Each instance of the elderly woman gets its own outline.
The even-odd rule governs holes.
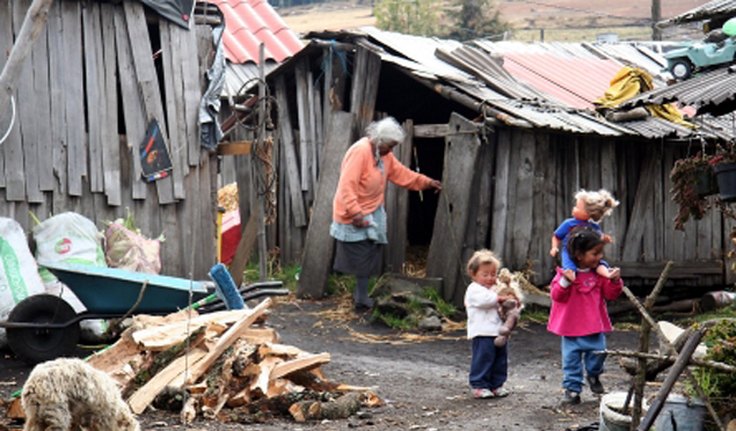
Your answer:
[[[333,203],[333,220],[329,234],[337,240],[334,269],[339,272],[356,275],[357,282],[353,297],[356,309],[367,309],[373,307],[373,301],[368,295],[368,282],[370,277],[380,274],[382,257],[383,245],[387,243],[387,224],[384,200],[387,181],[411,190],[422,190],[431,188],[441,191],[441,182],[411,170],[399,162],[392,153],[392,149],[405,139],[405,132],[394,118],[389,117],[372,123],[366,129],[367,136],[360,139],[349,148],[342,161],[340,177]]]

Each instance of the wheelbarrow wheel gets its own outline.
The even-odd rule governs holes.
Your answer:
[[[7,328],[7,337],[9,346],[18,358],[30,364],[34,364],[68,355],[74,351],[80,336],[80,326],[78,321],[64,328]],[[25,323],[66,323],[76,317],[76,312],[67,302],[57,296],[45,294],[41,294],[28,297],[17,304],[12,310],[8,317],[8,322]]]

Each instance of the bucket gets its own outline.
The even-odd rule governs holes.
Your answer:
[[[721,200],[729,202],[736,200],[736,163],[722,163],[714,165],[714,169],[716,176]]]
[[[600,410],[599,431],[629,431],[631,422],[631,416],[625,415],[621,413],[627,397],[627,392],[612,392],[602,396],[600,404]],[[645,412],[649,408],[645,400],[641,409]],[[629,411],[630,413],[633,402],[630,401]]]
[[[710,311],[727,306],[736,300],[736,293],[724,291],[715,291],[713,292],[708,292],[701,298],[700,303],[701,310],[706,311]]]
[[[660,413],[655,421],[655,429],[658,431],[702,431],[704,424],[704,418],[706,410],[704,403],[696,398],[689,398],[679,394],[670,394],[666,400]]]

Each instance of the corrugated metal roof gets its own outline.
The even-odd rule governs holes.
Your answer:
[[[692,106],[697,109],[698,114],[709,113],[719,114],[731,111],[736,104],[736,66],[730,66],[699,74],[689,79],[669,86],[661,87],[636,97],[622,104],[621,108],[628,108],[650,104],[660,104],[674,102],[678,102],[682,105]]]
[[[302,48],[302,44],[294,32],[290,30],[283,20],[266,1],[258,0],[208,0],[209,2],[218,6],[225,18],[226,30],[223,37],[227,59],[234,63],[258,62],[260,42],[265,44],[265,58],[280,62],[289,57]]]
[[[671,25],[695,21],[699,21],[709,19],[715,17],[727,17],[736,15],[736,0],[714,0],[685,12],[670,19],[660,22],[659,25]]]
[[[631,44],[616,44],[614,49],[586,44],[527,44],[515,42],[474,42],[479,48],[469,45],[461,45],[456,42],[385,32],[372,28],[365,28],[358,32],[351,31],[311,33],[306,37],[360,44],[362,38],[369,37],[371,41],[362,45],[371,49],[386,62],[393,64],[420,80],[445,92],[457,92],[470,98],[457,101],[480,111],[486,106],[492,109],[493,116],[507,124],[520,127],[538,127],[584,134],[596,134],[604,136],[639,136],[649,138],[677,137],[682,138],[693,136],[693,130],[660,119],[652,118],[636,122],[614,123],[608,121],[592,109],[592,101],[603,95],[608,88],[613,77],[624,65],[634,65],[638,59],[656,69],[664,62],[654,49],[642,49]],[[700,134],[724,137],[723,131],[704,120],[705,126],[699,129]],[[499,57],[503,57],[503,67],[499,63]]]

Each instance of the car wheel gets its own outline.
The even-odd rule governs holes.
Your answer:
[[[685,80],[691,76],[693,67],[690,61],[686,59],[681,59],[672,63],[672,66],[670,67],[670,71],[674,78],[680,80]]]

